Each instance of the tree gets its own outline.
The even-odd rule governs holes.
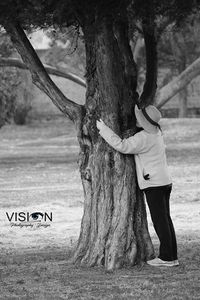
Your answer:
[[[7,122],[11,119],[14,113],[17,95],[16,90],[20,83],[18,71],[16,69],[12,69],[12,70],[6,66],[2,69],[0,69],[0,83],[1,81],[0,90],[0,127],[1,127]],[[6,33],[1,30],[0,29],[0,58],[2,57],[1,56],[8,57],[12,54],[14,50],[12,46],[12,44],[9,37]]]
[[[146,52],[146,79],[143,90],[139,99],[139,105],[143,107],[153,102],[156,91],[157,68],[156,33],[156,18],[163,14],[170,14],[176,20],[181,21],[193,8],[197,1],[163,1],[152,0],[121,1],[110,0],[106,1],[79,1],[55,0],[41,1],[37,0],[27,1],[9,1],[1,1],[0,7],[1,15],[0,19],[2,23],[32,75],[33,82],[48,95],[56,106],[75,123],[80,147],[79,165],[85,200],[80,234],[76,250],[74,254],[74,262],[85,263],[90,266],[103,265],[109,271],[127,264],[133,265],[151,257],[154,253],[150,237],[148,232],[145,207],[143,196],[136,183],[134,159],[132,155],[123,155],[110,148],[98,134],[96,126],[96,119],[100,117],[116,132],[122,137],[135,133],[136,129],[134,113],[134,106],[138,100],[137,85],[137,67],[133,59],[129,41],[129,30],[132,30],[138,20],[141,24],[144,37]],[[55,25],[63,27],[73,26],[77,28],[81,27],[84,37],[86,53],[86,105],[80,106],[63,95],[48,75],[27,38],[22,28],[27,29],[32,26],[49,27]]]
[[[0,66],[2,67],[0,70],[0,83],[1,81],[0,90],[0,127],[4,125],[7,122],[11,122],[13,119],[16,124],[25,124],[27,115],[31,107],[31,98],[32,94],[30,90],[30,86],[31,82],[27,72],[19,70],[19,66],[16,64],[14,64],[15,60],[9,57],[16,55],[16,51],[9,37],[5,31],[0,27],[0,35],[1,39],[0,44]],[[9,68],[11,61],[14,68]]]
[[[171,78],[180,74],[199,57],[200,52],[199,51],[199,32],[200,24],[199,15],[191,15],[182,27],[176,28],[176,30],[172,30],[173,24],[170,24],[167,29],[161,37],[159,45],[160,61],[160,66],[168,68],[170,65],[171,73]],[[179,117],[186,117],[187,115],[188,90],[187,86],[180,91],[179,98]]]

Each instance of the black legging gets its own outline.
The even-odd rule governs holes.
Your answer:
[[[172,189],[172,185],[168,185],[166,186],[154,187],[148,188],[144,190],[146,198],[150,212],[152,221],[156,232],[160,242],[159,256],[158,257],[163,260],[168,261],[177,260],[177,245],[175,232],[173,224],[170,215],[170,204],[169,206],[170,194]]]

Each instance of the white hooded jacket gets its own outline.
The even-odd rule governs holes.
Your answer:
[[[172,181],[169,173],[166,159],[165,146],[164,142],[163,137],[160,131],[157,133],[149,133],[143,130],[128,138],[122,139],[116,134],[107,126],[103,123],[99,132],[102,137],[116,150],[122,153],[127,154],[134,154],[135,159],[138,184],[141,190],[149,187],[153,187],[166,185],[171,184]],[[144,175],[146,175],[149,174],[149,179],[147,180],[144,179]]]

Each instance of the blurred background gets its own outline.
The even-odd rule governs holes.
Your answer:
[[[0,124],[3,124],[5,120],[8,122],[13,122],[17,124],[25,124],[34,120],[49,119],[62,117],[61,113],[51,102],[45,94],[32,84],[31,78],[29,72],[12,67],[0,67]],[[193,16],[190,22],[188,22],[180,28],[172,29],[172,25],[167,25],[161,37],[158,44],[158,89],[164,86],[183,71],[194,61],[200,56],[200,20],[198,16]],[[54,67],[61,71],[73,73],[84,79],[85,67],[85,57],[84,42],[80,35],[72,29],[57,30],[45,31],[41,30],[30,33],[29,38],[37,53],[44,64]],[[179,93],[167,102],[162,108],[163,116],[168,118],[177,117],[200,117],[200,84],[199,86],[200,76],[198,76]],[[53,80],[65,94],[71,99],[79,103],[84,103],[85,99],[85,88],[79,85],[61,77],[51,76]],[[139,75],[139,83],[138,90],[140,91],[145,79],[145,51],[143,38],[139,33],[137,36],[133,36],[132,48],[135,61],[137,62]],[[5,31],[1,28],[0,35],[0,57],[5,58],[20,58]]]

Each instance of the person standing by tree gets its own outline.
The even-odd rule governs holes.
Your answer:
[[[109,128],[101,119],[96,122],[99,133],[111,147],[118,151],[125,154],[134,154],[135,158],[137,178],[139,187],[145,194],[154,227],[160,241],[159,256],[146,262],[153,266],[166,266],[170,267],[179,265],[177,257],[177,245],[175,231],[170,215],[170,204],[169,206],[170,195],[172,188],[172,181],[169,173],[166,159],[165,146],[161,129],[159,123],[161,118],[161,114],[155,106],[151,105],[147,106],[146,108],[140,109],[135,105],[136,125],[141,130],[133,136],[125,139],[122,139]]]

